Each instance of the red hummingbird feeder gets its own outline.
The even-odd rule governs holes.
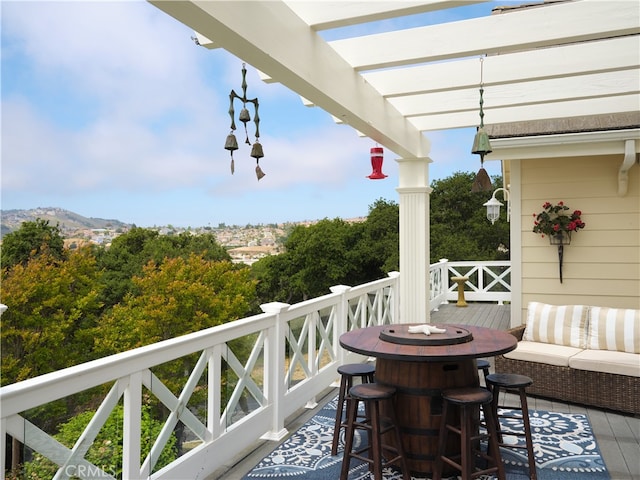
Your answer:
[[[382,172],[383,156],[383,147],[372,147],[370,151],[372,168],[373,168],[372,174],[366,177],[373,180],[382,179],[388,177]]]

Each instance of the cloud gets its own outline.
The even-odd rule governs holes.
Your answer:
[[[340,215],[332,212],[361,211],[383,191],[395,195],[391,177],[385,183],[364,180],[371,171],[369,151],[373,141],[359,137],[351,127],[336,124],[322,109],[302,106],[299,96],[280,84],[264,84],[253,66],[247,65],[248,98],[260,97],[260,139],[266,156],[259,162],[267,176],[258,183],[250,146],[244,144],[244,127],[237,121],[236,135],[241,148],[235,152],[235,174],[231,176],[229,152],[223,146],[230,130],[229,95],[231,88],[241,95],[242,61],[222,50],[207,50],[191,41],[192,31],[148,3],[124,1],[94,2],[2,2],[2,202],[10,208],[31,208],[44,205],[61,206],[95,216],[87,207],[125,213],[139,223],[161,223],[170,206],[177,218],[166,218],[165,223],[180,224],[186,207],[197,225],[196,214],[206,218],[213,205],[226,207],[224,221],[233,222],[233,218],[262,218],[277,210],[285,218],[289,211],[316,217]],[[456,165],[465,170],[475,170],[478,162],[467,165],[459,148],[470,149],[473,132],[458,141],[448,142],[445,133],[430,133],[433,144],[431,178],[442,178]],[[389,175],[395,170],[394,155],[386,150],[384,171]],[[249,123],[249,139],[254,142],[254,125]]]
[[[241,92],[241,63],[224,52],[204,50],[191,42],[189,30],[144,3],[51,2],[26,3],[8,7],[4,23],[11,26],[3,32],[12,47],[9,62],[20,62],[38,81],[32,88],[39,93],[47,82],[56,86],[43,103],[17,84],[3,96],[3,154],[4,186],[8,192],[22,190],[69,195],[100,190],[121,192],[162,191],[188,187],[206,189],[214,196],[238,193],[255,183],[255,160],[249,156],[250,147],[243,144],[244,132],[240,121],[236,133],[241,149],[236,152],[236,176],[230,177],[228,152],[222,147],[229,129],[228,102],[229,80],[234,78],[231,87]],[[261,94],[261,128],[265,157],[261,163],[269,176],[260,183],[263,190],[284,189],[304,183],[337,187],[356,172],[353,157],[362,156],[366,165],[369,152],[351,128],[334,125],[327,113],[302,106],[298,96],[280,85],[264,85],[253,68],[247,65],[248,95]],[[254,125],[249,123],[249,135],[253,142]],[[77,106],[84,111],[74,111],[70,106]]]
[[[370,169],[368,143],[358,137],[353,130],[347,127],[335,125],[328,125],[316,131],[310,136],[272,137],[268,135],[261,137],[265,157],[260,160],[261,169],[268,175],[259,182],[262,190],[279,190],[306,185],[310,188],[317,186],[334,189],[342,187],[355,176],[364,178]],[[251,147],[243,143],[243,134],[237,134],[239,149],[234,152],[235,166],[235,174],[219,187],[215,194],[230,194],[239,192],[256,181],[255,170],[256,162],[250,155]],[[227,154],[224,161],[227,168],[230,162]],[[358,157],[362,157],[362,162],[355,161]]]

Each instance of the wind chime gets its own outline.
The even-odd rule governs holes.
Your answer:
[[[388,177],[382,172],[383,156],[383,148],[377,146],[371,148],[370,153],[371,157],[372,173],[366,177],[373,180],[382,179]]]
[[[483,95],[484,91],[483,86],[483,59],[481,56],[480,61],[480,99],[479,104],[480,108],[479,112],[480,120],[480,124],[477,130],[474,140],[471,153],[480,155],[481,161],[481,167],[474,179],[471,192],[491,191],[493,187],[490,178],[483,165],[485,155],[492,152],[489,137],[484,128]]]
[[[230,100],[229,113],[231,119],[231,123],[230,127],[231,131],[227,137],[225,145],[225,149],[230,151],[231,159],[231,173],[233,174],[235,170],[233,152],[238,149],[238,143],[234,133],[236,129],[235,119],[234,100],[239,99],[243,105],[238,118],[244,125],[245,135],[246,136],[245,143],[252,146],[252,148],[250,156],[256,159],[256,166],[255,170],[258,181],[266,175],[259,166],[259,159],[264,157],[262,146],[259,141],[259,123],[260,121],[258,113],[259,103],[257,97],[253,99],[248,99],[246,93],[247,88],[245,63],[242,64],[242,87],[243,95],[240,96],[232,89],[229,95]],[[247,103],[252,103],[254,106],[254,114],[253,121],[255,125],[255,140],[253,146],[249,140],[247,129],[247,123],[252,120],[247,108]]]

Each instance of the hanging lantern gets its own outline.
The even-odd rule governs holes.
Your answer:
[[[374,180],[379,179],[383,179],[387,177],[382,171],[383,157],[383,147],[372,147],[370,151],[371,158],[371,162],[373,170],[371,174],[367,178]]]

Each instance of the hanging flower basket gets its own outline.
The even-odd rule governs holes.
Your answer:
[[[560,281],[562,284],[563,249],[564,245],[569,245],[571,241],[571,234],[585,227],[585,223],[581,219],[582,211],[576,210],[569,214],[570,208],[561,201],[556,205],[546,202],[543,205],[543,210],[539,213],[534,213],[534,223],[533,232],[540,234],[544,239],[545,235],[549,238],[550,244],[558,246],[559,270]]]
[[[549,236],[549,240],[551,245],[570,245],[571,241],[571,231],[560,231],[557,233],[555,233]]]

